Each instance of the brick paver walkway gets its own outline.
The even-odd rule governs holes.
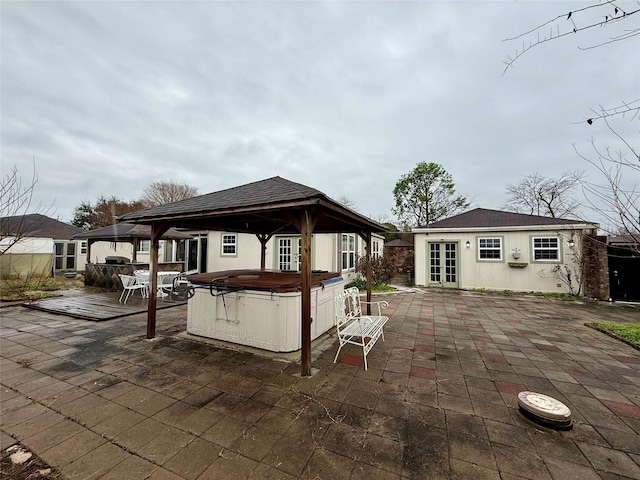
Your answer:
[[[387,479],[559,479],[640,478],[640,351],[583,325],[596,320],[640,321],[640,311],[625,307],[571,304],[540,299],[516,298],[431,290],[423,292],[388,295],[391,318],[385,330],[386,342],[379,342],[369,355],[369,371],[363,371],[359,350],[347,347],[337,364],[332,363],[336,345],[313,360],[318,372],[311,378],[299,378],[300,367],[185,339],[186,308],[179,307],[158,313],[158,339],[144,340],[146,316],[140,315],[96,323],[15,307],[1,309],[0,378],[1,430],[17,439],[70,479],[224,479],[228,478]],[[560,432],[535,425],[519,414],[516,394],[524,388],[553,396],[571,407],[575,424],[573,430]]]

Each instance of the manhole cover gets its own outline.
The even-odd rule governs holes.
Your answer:
[[[527,417],[535,421],[551,428],[560,429],[568,429],[572,428],[571,410],[561,402],[553,398],[543,394],[527,391],[523,391],[518,394],[518,402],[521,412]]]

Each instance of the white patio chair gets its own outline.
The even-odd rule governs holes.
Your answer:
[[[136,290],[140,290],[144,299],[147,288],[145,284],[139,282],[137,277],[123,274],[118,274],[119,277],[123,286],[123,290],[121,294],[119,299],[119,303],[126,303],[128,299],[132,292]]]
[[[173,289],[173,282],[175,278],[180,276],[181,274],[177,272],[160,272],[158,275],[158,286],[157,296],[164,299],[169,294],[165,290],[169,292]]]
[[[149,270],[135,270],[134,275],[137,279],[139,284],[146,286],[144,289],[141,289],[141,293],[144,299],[148,297],[149,275]]]

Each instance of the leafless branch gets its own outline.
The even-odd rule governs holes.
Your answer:
[[[631,178],[639,178],[636,172],[640,172],[640,163],[627,159],[624,152],[612,153],[608,148],[604,150],[599,149],[594,140],[590,140],[591,146],[596,158],[590,158],[580,152],[574,144],[574,149],[578,156],[595,167],[600,172],[605,184],[592,183],[583,178],[581,185],[584,195],[591,208],[605,219],[607,223],[601,227],[610,234],[618,234],[623,233],[633,239],[636,245],[640,245],[640,192],[636,183],[625,187],[622,181]],[[629,171],[634,172],[631,177],[627,175]]]
[[[630,114],[631,116],[631,121],[640,118],[640,99],[637,99],[630,102],[622,102],[622,105],[608,108],[605,108],[601,106],[599,110],[591,109],[591,110],[595,115],[579,122],[574,122],[574,124],[586,123],[591,125],[598,120],[605,120],[610,117],[619,116],[624,117]],[[620,137],[616,132],[616,136]],[[611,128],[607,122],[608,127]]]
[[[36,208],[32,208],[33,193],[38,180],[35,165],[35,157],[33,160],[33,171],[31,179],[24,184],[16,166],[14,165],[1,181],[0,186],[0,255],[7,253],[11,247],[19,242],[24,238],[26,226],[25,221],[27,214],[32,213],[46,213],[50,208],[43,208],[42,204],[38,204]]]
[[[625,33],[621,35],[614,37],[610,37],[609,41],[606,41],[586,47],[578,46],[578,49],[585,51],[601,47],[602,46],[621,41],[626,40],[630,38],[635,36],[640,35],[640,29],[636,29],[632,30],[629,30]]]
[[[640,12],[640,8],[629,11],[625,11],[616,4],[615,0],[611,0],[604,2],[590,5],[555,17],[519,35],[503,40],[505,42],[517,40],[537,32],[537,38],[527,44],[523,43],[521,50],[516,50],[515,55],[506,58],[503,76],[511,66],[512,67],[517,60],[531,49],[548,42],[599,27],[602,28],[628,19],[634,15]],[[591,21],[583,25],[578,25],[575,20],[576,17],[581,17],[584,12],[597,8],[607,8],[607,14],[603,16],[603,20]],[[624,34],[612,37],[607,41],[583,49],[595,48],[599,46],[627,39],[640,34],[640,26],[626,31]],[[563,19],[571,22],[571,26],[569,30],[561,31],[561,26],[559,22]],[[550,28],[547,34],[540,35],[542,30],[546,27],[555,23],[555,28]]]
[[[517,185],[507,185],[508,199],[504,208],[512,211],[534,215],[548,216],[556,218],[578,218],[580,204],[573,195],[573,191],[580,183],[583,173],[577,172],[563,172],[559,179],[543,177],[537,173],[524,177]]]
[[[143,196],[141,200],[145,206],[150,207],[174,202],[193,197],[199,194],[197,188],[184,184],[177,183],[171,180],[167,181],[161,182],[154,182],[145,188]]]

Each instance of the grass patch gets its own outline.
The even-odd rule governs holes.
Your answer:
[[[509,296],[532,296],[565,301],[584,301],[585,298],[567,293],[545,292],[540,292],[532,291],[526,292],[522,291],[502,290],[490,290],[483,288],[468,288],[467,291],[485,294]]]
[[[637,349],[640,349],[640,324],[633,323],[613,322],[595,322],[586,324],[589,327],[593,328],[620,340],[621,340]]]
[[[54,292],[84,286],[84,281],[81,275],[73,279],[69,279],[62,277],[32,277],[25,279],[5,279],[0,282],[0,299],[3,301],[9,301],[30,300],[48,297]]]

